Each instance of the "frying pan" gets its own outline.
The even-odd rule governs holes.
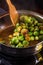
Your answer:
[[[7,46],[8,42],[9,43],[7,39],[7,36],[13,32],[14,27],[15,26],[11,25],[7,27],[1,31],[0,32],[0,36],[4,38],[6,42],[6,45],[4,44],[0,44],[0,52],[6,54],[10,56],[20,57],[24,57],[36,54],[40,52],[43,46],[43,38],[41,42],[37,42],[37,44],[35,45],[33,45],[27,48],[13,48],[9,46]],[[20,15],[23,14],[29,15],[35,17],[39,22],[43,23],[43,16],[37,13],[31,11],[23,10],[19,10],[18,12]],[[32,42],[35,43],[37,41]],[[41,46],[40,48],[38,47]]]

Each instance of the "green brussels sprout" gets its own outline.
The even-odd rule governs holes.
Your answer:
[[[28,47],[29,46],[29,42],[25,40],[23,42],[23,46],[26,47]]]
[[[43,30],[40,30],[40,34],[42,34],[43,36]]]
[[[34,24],[30,25],[33,27],[34,27]]]
[[[37,26],[41,26],[41,24],[39,23],[37,23]]]
[[[30,27],[30,31],[34,31],[34,27]]]
[[[39,40],[43,40],[43,35],[40,35],[39,38]]]
[[[26,15],[21,15],[20,17],[20,21],[23,21],[24,23],[24,16]]]
[[[39,32],[38,31],[34,31],[33,35],[34,34],[36,36],[40,35],[39,34]]]
[[[36,21],[35,19],[34,25],[37,25],[38,23],[37,19]]]
[[[41,22],[40,21],[39,26],[43,26],[43,23]]]
[[[19,42],[16,46],[16,48],[23,48],[23,46],[21,42]]]
[[[28,27],[28,23],[25,24],[27,29],[28,29],[29,25]]]
[[[35,40],[39,40],[39,37],[37,36],[35,36]]]
[[[37,27],[36,25],[34,31],[39,31],[38,25]]]
[[[29,32],[29,35],[32,36],[33,34],[33,32]]]
[[[14,29],[14,32],[18,32],[17,29]]]
[[[27,15],[22,15],[21,17],[20,15],[20,20],[26,23],[33,23],[33,21],[31,21],[31,17],[25,16]]]
[[[27,28],[28,27],[26,22],[26,25],[25,23],[21,23],[21,25],[23,28]]]
[[[20,43],[19,42],[19,41],[17,37],[13,37],[11,40],[11,43],[12,45]]]
[[[24,22],[20,22],[20,26],[25,25],[25,23]]]
[[[17,23],[16,26],[17,28],[19,25],[19,23]]]
[[[32,16],[32,21],[36,21],[37,20],[33,17]]]
[[[15,45],[11,45],[11,47],[15,48]]]
[[[29,44],[29,42],[25,40],[23,41],[23,45]]]
[[[31,36],[30,39],[32,42],[34,40],[34,36]]]
[[[28,27],[25,25],[21,26],[25,29]]]
[[[33,22],[32,17],[29,17],[28,20],[29,22],[27,23],[32,24]]]
[[[21,35],[17,38],[21,41],[25,40],[24,39],[24,36],[22,35]]]

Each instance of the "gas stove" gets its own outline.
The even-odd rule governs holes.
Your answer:
[[[0,53],[0,65],[43,65],[43,49],[41,52],[33,56],[31,56],[23,58],[22,57],[20,58],[11,57],[2,53]]]

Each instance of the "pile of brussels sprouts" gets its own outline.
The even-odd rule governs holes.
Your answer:
[[[30,42],[30,41],[39,40],[43,40],[43,29],[39,28],[41,27],[41,25],[34,17],[25,15],[21,15],[19,21],[16,25],[14,31],[15,32],[11,35],[9,35],[9,37],[10,45],[15,48],[25,48],[29,46]]]

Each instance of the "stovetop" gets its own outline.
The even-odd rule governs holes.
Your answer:
[[[11,57],[7,55],[0,53],[0,65],[43,65],[43,49],[41,52],[33,56],[31,56],[23,58],[22,57],[20,58]]]

